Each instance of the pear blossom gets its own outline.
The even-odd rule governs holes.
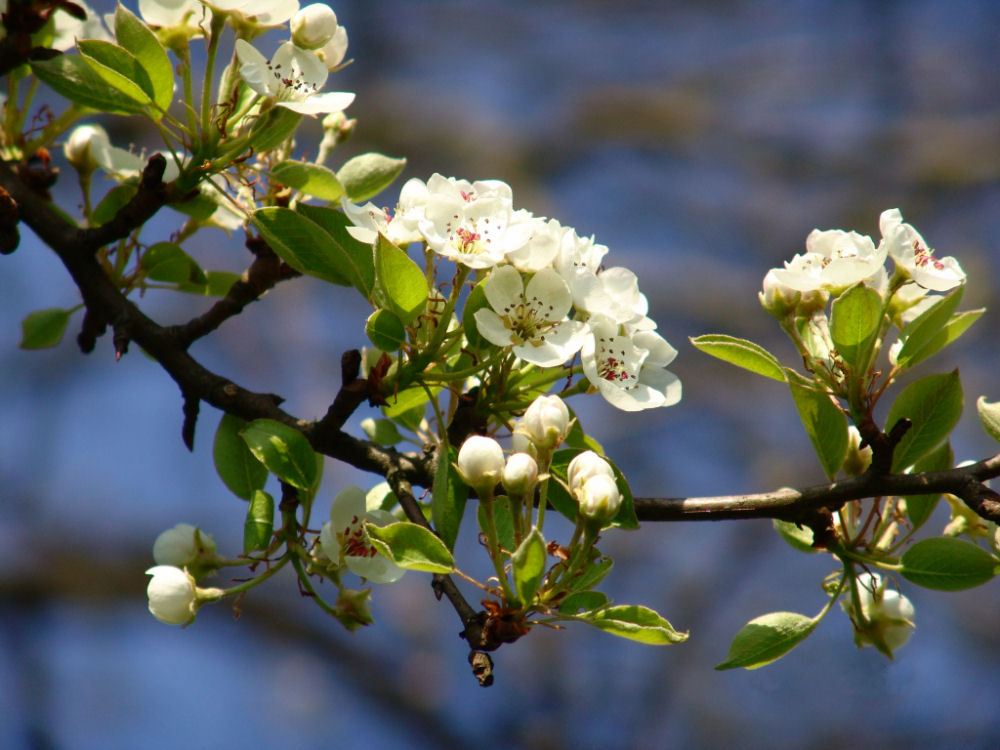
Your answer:
[[[526,273],[535,273],[552,265],[559,252],[563,237],[567,231],[557,220],[535,217],[527,210],[519,209],[514,211],[512,223],[525,222],[530,226],[530,237],[525,244],[507,254],[507,260],[519,270]]]
[[[587,450],[576,455],[570,462],[567,468],[567,482],[571,494],[576,496],[587,481],[596,476],[603,476],[614,480],[615,476],[614,471],[609,462],[592,450]]]
[[[479,435],[472,435],[464,441],[458,452],[457,461],[457,470],[463,481],[474,489],[481,499],[491,498],[494,489],[500,480],[505,464],[502,448],[496,440],[490,437]]]
[[[525,497],[532,494],[538,480],[539,468],[535,458],[526,453],[517,452],[508,457],[501,475],[501,482],[506,491],[515,497]]]
[[[883,279],[886,250],[882,243],[877,249],[870,237],[851,231],[814,229],[806,239],[806,253],[797,254],[781,268],[774,269],[773,280],[789,288],[803,293],[826,289],[837,293],[858,282],[871,279],[876,285]]]
[[[629,334],[613,321],[603,316],[596,316],[588,321],[591,335],[586,338],[581,351],[582,364],[586,377],[609,403],[625,411],[635,411],[676,404],[681,398],[681,383],[677,376],[664,369],[676,356],[676,350],[653,330],[640,330]]]
[[[895,590],[887,590],[878,575],[865,572],[857,576],[857,602],[866,621],[865,623],[856,623],[855,639],[859,647],[873,645],[891,658],[894,652],[908,641],[912,634],[915,608],[908,598]]]
[[[342,26],[338,25],[332,36],[326,44],[315,51],[318,56],[324,63],[329,71],[333,71],[339,68],[347,53],[348,45],[349,41],[346,29]]]
[[[153,546],[153,557],[157,564],[182,567],[191,563],[203,555],[215,555],[216,545],[212,536],[204,533],[196,527],[185,523],[180,523],[158,535]]]
[[[558,395],[543,395],[536,398],[515,425],[514,433],[525,435],[538,449],[551,450],[557,447],[564,439],[570,428],[570,413],[565,403]]]
[[[353,102],[355,94],[346,92],[319,92],[326,80],[328,73],[326,67],[315,53],[300,49],[290,42],[282,44],[271,60],[267,60],[253,45],[242,39],[237,39],[235,48],[240,64],[240,74],[246,84],[257,93],[274,100],[277,105],[305,115],[313,115],[343,110]]]
[[[353,573],[374,583],[391,583],[400,579],[406,572],[376,551],[364,528],[365,521],[378,525],[385,525],[396,520],[389,512],[378,508],[379,500],[369,503],[365,492],[357,487],[347,487],[335,497],[331,507],[330,520],[323,525],[320,536],[320,543],[323,553],[337,565],[345,565]]]
[[[268,27],[281,25],[290,19],[299,9],[299,0],[201,0],[204,4],[215,10],[233,14],[240,20],[259,26]]]
[[[82,20],[71,15],[63,10],[54,13],[52,17],[54,37],[50,45],[53,49],[65,52],[75,47],[77,39],[95,39],[105,41],[114,41],[102,17],[93,10],[87,3],[80,0],[74,0],[74,4],[82,7],[86,15],[86,19]]]
[[[324,3],[314,3],[299,9],[292,17],[290,24],[290,29],[293,43],[302,49],[313,50],[320,48],[327,44],[333,36],[338,27],[336,14],[330,6]]]
[[[200,0],[139,0],[138,5],[139,12],[143,19],[152,26],[164,28],[171,28],[182,27],[201,32],[201,26],[203,22],[208,20],[210,12]]]
[[[552,367],[563,363],[573,356],[583,345],[586,327],[582,322],[568,320],[567,316],[572,305],[570,291],[564,280],[553,269],[541,269],[525,286],[520,271],[510,265],[494,268],[484,285],[485,296],[493,309],[481,308],[475,312],[476,328],[490,342],[501,347],[513,347],[514,354],[521,359],[541,367]]]
[[[607,523],[616,515],[621,504],[621,493],[613,477],[598,475],[590,478],[577,490],[576,497],[579,503],[580,514],[587,520],[602,525]]]
[[[427,197],[423,216],[419,221],[419,227],[429,247],[434,251],[472,269],[483,269],[492,267],[504,260],[507,254],[523,246],[529,239],[532,227],[528,222],[514,221],[511,187],[498,180],[485,180],[472,183],[435,174],[427,182]]]
[[[187,624],[194,620],[196,612],[197,587],[194,579],[186,571],[172,565],[157,565],[146,570],[146,574],[153,576],[146,588],[150,612],[159,620],[167,624]]]
[[[355,225],[347,228],[348,233],[360,242],[372,244],[380,233],[399,247],[423,239],[417,225],[427,199],[427,188],[424,181],[414,178],[407,181],[401,189],[399,199],[394,211],[387,208],[381,208],[370,202],[362,206],[355,205],[342,198],[342,207],[345,214]]]
[[[68,161],[81,171],[99,166],[117,179],[122,180],[137,176],[147,164],[147,158],[128,150],[113,146],[105,129],[97,124],[85,124],[77,127],[71,134],[64,147],[64,152]],[[168,156],[163,177],[163,182],[170,182],[178,176],[180,171],[176,162]]]
[[[934,257],[934,250],[930,248],[918,231],[909,224],[902,221],[901,211],[897,208],[884,211],[880,217],[880,229],[883,238],[881,245],[896,264],[897,271],[903,272],[921,287],[938,292],[944,292],[965,283],[966,275],[957,260],[951,256],[940,258]]]
[[[577,271],[573,291],[574,306],[592,315],[602,315],[617,323],[626,325],[632,330],[650,330],[656,327],[655,322],[648,318],[648,299],[639,290],[637,276],[631,271],[620,266],[602,270],[597,274]]]

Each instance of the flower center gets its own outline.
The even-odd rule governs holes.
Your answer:
[[[619,385],[627,391],[636,387],[638,378],[638,364],[635,352],[628,352],[620,337],[600,337],[596,340],[598,345],[597,360],[597,369],[599,377],[606,381]]]
[[[477,255],[487,252],[492,244],[492,236],[495,231],[494,227],[490,226],[490,217],[484,217],[478,222],[473,219],[464,219],[458,214],[453,214],[444,227],[449,240],[449,244],[458,252],[467,255]]]
[[[529,343],[537,347],[544,343],[546,334],[559,326],[561,322],[552,319],[554,306],[546,303],[535,296],[528,300],[522,296],[521,302],[511,306],[505,306],[502,312],[501,318],[506,328],[511,331],[513,345],[518,346]]]
[[[273,64],[271,60],[267,60],[267,65],[278,85],[275,92],[277,100],[284,101],[299,101],[305,99],[318,91],[318,86],[306,80],[301,71],[296,71],[293,66],[287,73],[281,71],[282,63]]]
[[[934,250],[922,247],[918,241],[914,239],[913,245],[915,256],[915,265],[923,268],[929,265],[936,270],[940,271],[945,269],[945,265],[933,256]]]
[[[364,532],[363,525],[358,516],[354,516],[351,522],[343,531],[340,536],[343,549],[346,556],[363,557],[374,557],[377,553],[374,547],[367,538]]]

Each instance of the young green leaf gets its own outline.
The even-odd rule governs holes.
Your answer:
[[[765,349],[751,341],[722,334],[709,334],[690,338],[691,343],[702,352],[750,371],[781,382],[786,380],[783,370],[777,358]]]
[[[344,189],[333,171],[323,166],[302,161],[286,160],[274,166],[270,171],[272,180],[293,188],[307,195],[328,201],[339,201],[344,194]]]
[[[682,642],[688,638],[688,633],[676,631],[670,623],[653,610],[640,605],[617,605],[604,608],[587,615],[580,615],[575,618],[590,624],[614,635],[650,645],[664,645]]]
[[[508,496],[498,496],[493,502],[494,523],[501,548],[505,550],[511,550],[515,547],[514,524]],[[477,518],[478,528],[483,531],[486,527],[484,503],[477,503]]]
[[[859,283],[842,294],[833,302],[830,329],[832,339],[838,352],[850,369],[852,377],[864,377],[866,373],[860,371],[869,361],[882,317],[882,297],[877,291]]]
[[[531,531],[514,552],[512,556],[512,563],[515,587],[519,600],[526,606],[531,604],[544,576],[547,563],[547,550],[545,541],[538,529],[534,526]]]
[[[485,278],[471,290],[467,298],[463,309],[462,322],[468,344],[471,349],[475,349],[484,345],[485,341],[479,331],[474,316],[477,310],[489,307],[485,292]]]
[[[136,114],[143,110],[142,104],[109,84],[78,54],[63,54],[49,60],[37,60],[31,62],[31,67],[36,76],[56,92],[73,102],[92,109],[117,114]]]
[[[786,543],[798,551],[808,553],[815,553],[821,551],[813,546],[814,537],[811,529],[807,526],[777,519],[773,519],[772,523],[774,528]]]
[[[755,618],[745,625],[734,637],[726,660],[714,668],[720,670],[736,668],[755,669],[776,661],[806,638],[815,628],[820,620],[791,612],[775,612]]]
[[[591,590],[601,583],[611,570],[614,564],[612,559],[601,555],[596,550],[592,550],[592,557],[586,565],[582,567],[572,579],[566,582],[567,589],[574,592]]]
[[[109,84],[127,96],[144,105],[152,104],[154,93],[153,86],[146,71],[139,62],[131,53],[115,44],[101,40],[80,40],[77,45],[81,55],[97,74]]]
[[[146,277],[152,280],[173,283],[181,283],[203,285],[207,284],[207,277],[194,259],[183,250],[180,246],[170,242],[158,242],[147,249],[140,260],[140,266],[146,270]]]
[[[908,385],[897,397],[890,409],[886,422],[886,429],[890,430],[902,418],[910,419],[912,424],[896,446],[893,458],[892,471],[897,472],[902,471],[932,451],[946,439],[959,420],[963,405],[963,395],[958,370],[949,373],[932,375],[920,379]]]
[[[261,490],[254,490],[250,498],[244,525],[244,554],[265,549],[269,546],[273,528],[274,506],[273,498],[267,493]]]
[[[133,13],[119,3],[115,13],[115,36],[118,43],[138,61],[148,76],[152,89],[152,99],[158,110],[164,113],[171,105],[174,83],[173,70],[166,51],[154,33]]]
[[[361,203],[373,197],[391,184],[406,166],[406,158],[393,158],[377,153],[366,153],[354,157],[344,164],[337,173],[337,177],[346,191],[348,199],[354,203]]]
[[[930,355],[923,355],[923,351],[950,319],[961,299],[964,292],[964,284],[943,297],[904,327],[899,334],[904,343],[896,357],[897,365],[901,368],[907,368]]]
[[[427,280],[419,266],[403,251],[380,234],[375,247],[375,300],[381,308],[389,309],[406,325],[410,324],[424,309],[429,293]]]
[[[405,344],[407,339],[405,327],[396,315],[387,309],[378,309],[373,312],[366,321],[365,331],[370,341],[379,349],[386,352],[392,352],[397,351]]]
[[[448,549],[453,549],[464,513],[468,496],[468,488],[457,476],[452,463],[457,459],[457,449],[453,446],[448,446],[448,450],[439,457],[433,483],[431,506],[431,518],[435,528]]]
[[[940,493],[905,496],[906,514],[910,521],[911,527],[914,531],[924,524],[933,512],[941,497]],[[945,441],[939,447],[916,462],[913,467],[913,473],[921,473],[947,470],[954,466],[954,456],[949,442]]]
[[[590,613],[599,608],[607,605],[609,601],[606,595],[601,592],[595,591],[578,591],[567,596],[559,603],[559,611],[563,614],[569,614]]]
[[[204,272],[205,282],[191,282],[178,284],[177,290],[186,293],[217,297],[222,297],[226,296],[235,282],[240,280],[240,275],[232,272],[224,271],[207,271]]]
[[[360,423],[362,428],[370,440],[381,445],[394,445],[402,441],[403,437],[393,421],[386,419],[379,419],[367,418]]]
[[[1000,560],[974,543],[951,537],[939,537],[920,541],[906,551],[900,561],[902,568],[900,572],[902,576],[913,583],[929,589],[952,591],[970,588],[986,583],[1000,571]]]
[[[349,265],[345,264],[342,256],[337,252],[327,233],[318,225],[304,216],[288,208],[280,207],[265,207],[254,212],[250,220],[274,252],[292,267],[300,272],[316,276],[337,285],[352,286],[356,280]]]
[[[70,319],[71,311],[58,308],[48,308],[30,313],[21,321],[22,336],[19,346],[28,350],[46,348],[57,346],[60,342]]]
[[[849,436],[846,416],[832,398],[813,381],[802,376],[789,368],[785,368],[786,374],[793,398],[803,424],[828,478],[833,479],[846,457]]]
[[[433,573],[451,573],[454,568],[454,559],[443,541],[428,529],[410,522],[397,522],[381,527],[366,522],[365,528],[373,544],[379,552],[401,568]]]
[[[370,244],[359,242],[346,229],[353,225],[342,211],[327,207],[299,204],[297,211],[323,229],[329,237],[332,252],[338,261],[350,269],[346,275],[351,278],[354,286],[368,301],[372,299],[375,281],[375,272],[373,250]]]
[[[270,419],[259,419],[250,423],[239,433],[255,457],[280,479],[295,487],[305,490],[311,490],[319,477],[320,469],[316,454],[302,433],[290,426]]]
[[[246,421],[232,415],[226,414],[222,418],[216,431],[213,446],[213,457],[216,470],[223,482],[236,496],[249,501],[255,491],[263,489],[268,476],[267,468],[252,454],[240,434],[247,425]]]
[[[137,184],[122,184],[114,187],[103,197],[94,210],[92,218],[95,227],[104,224],[113,219],[121,208],[125,206],[137,194]]]
[[[283,144],[293,135],[303,116],[285,107],[272,107],[267,113],[258,118],[251,131],[250,140],[255,152],[259,154],[275,148]],[[246,89],[246,85],[241,85],[241,89]]]
[[[978,416],[987,434],[995,440],[1000,442],[1000,402],[988,402],[984,396],[980,396],[976,403]]]

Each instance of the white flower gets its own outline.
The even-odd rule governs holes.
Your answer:
[[[896,264],[897,270],[901,270],[923,288],[941,292],[947,291],[964,283],[966,275],[955,258],[950,256],[937,258],[919,233],[909,224],[902,221],[901,211],[897,208],[884,211],[880,217],[880,228],[883,238],[880,247],[884,248]]]
[[[156,563],[160,565],[183,567],[191,563],[204,554],[211,555],[215,553],[216,547],[213,537],[200,531],[197,527],[184,523],[180,523],[158,535],[153,546],[153,556]]]
[[[403,185],[397,205],[393,213],[387,208],[381,208],[370,202],[362,206],[355,205],[343,198],[342,205],[345,214],[356,226],[346,228],[348,233],[357,240],[366,244],[372,244],[380,233],[396,245],[404,247],[410,243],[421,240],[422,236],[417,226],[427,199],[427,189],[422,180],[412,178]]]
[[[558,255],[563,237],[568,230],[555,219],[546,220],[539,217],[535,217],[528,211],[522,209],[514,211],[512,223],[525,222],[530,226],[530,236],[525,244],[507,254],[507,259],[519,270],[526,273],[534,273],[552,265]]]
[[[346,565],[349,570],[359,576],[375,583],[391,583],[400,579],[406,572],[378,553],[372,544],[364,528],[365,521],[381,526],[396,521],[391,513],[368,505],[365,492],[356,487],[347,487],[336,496],[331,506],[330,521],[323,525],[320,536],[320,544],[325,555],[337,565]]]
[[[261,26],[278,26],[289,20],[299,8],[299,0],[201,0],[211,8],[233,14],[243,20]]]
[[[237,39],[235,48],[240,64],[240,75],[249,87],[259,94],[274,100],[276,104],[301,114],[312,115],[343,110],[352,103],[356,95],[346,92],[329,92],[319,93],[328,75],[326,67],[315,53],[299,49],[289,42],[282,44],[271,60],[266,59],[254,46],[242,39]]]
[[[607,461],[592,450],[588,450],[580,453],[571,460],[567,468],[567,481],[571,494],[576,496],[586,482],[595,476],[602,476],[614,480],[615,476],[613,469]]]
[[[209,12],[200,0],[138,0],[139,13],[149,25],[165,28],[184,27],[191,29],[200,29],[202,22],[207,21]]]
[[[675,375],[664,369],[676,356],[676,350],[654,331],[645,330],[626,335],[611,319],[596,317],[587,322],[592,335],[585,339],[581,352],[582,364],[585,375],[607,401],[618,408],[627,411],[635,411],[676,404],[681,398],[681,383]]]
[[[531,224],[514,221],[511,188],[499,180],[477,181],[473,183],[436,174],[427,181],[427,197],[423,216],[419,221],[419,227],[429,247],[436,252],[472,269],[490,268],[503,261],[508,253],[520,248],[530,238]]]
[[[871,279],[878,285],[880,271],[884,272],[886,249],[881,245],[876,249],[870,237],[854,232],[814,229],[806,239],[806,253],[795,255],[791,261],[785,262],[783,269],[774,269],[774,280],[787,287],[802,292],[810,292],[826,288],[837,293],[858,282]]]
[[[65,146],[65,153],[68,161],[79,169],[78,162],[85,166],[91,162],[118,179],[122,180],[137,176],[147,164],[147,158],[128,150],[112,146],[107,132],[100,125],[83,125],[74,130]],[[179,175],[180,170],[173,158],[166,154],[166,165],[163,177],[163,182],[170,182]]]
[[[338,25],[332,36],[326,44],[315,51],[330,71],[336,70],[344,59],[346,55],[348,47],[348,35],[346,29],[342,26]]]
[[[608,522],[615,516],[621,504],[621,495],[614,478],[603,475],[589,477],[575,493],[579,504],[580,513],[584,518],[602,525]]]
[[[457,470],[463,481],[474,489],[482,499],[491,498],[493,491],[500,479],[505,463],[502,448],[494,438],[474,434],[464,441],[457,456]]]
[[[894,652],[906,643],[912,634],[915,609],[909,599],[895,590],[886,590],[881,581],[880,576],[865,572],[858,575],[857,579],[858,591],[858,603],[867,622],[856,630],[856,640],[859,646],[873,645],[891,657]]]
[[[596,275],[599,271],[604,257],[609,251],[606,245],[596,243],[593,236],[581,239],[573,228],[566,227],[562,233],[558,254],[554,262],[554,267],[573,288],[575,277],[580,274],[587,275]]]
[[[146,574],[153,576],[148,585],[147,590],[150,612],[158,619],[167,624],[187,624],[194,619],[197,609],[197,589],[195,581],[186,571],[172,565],[157,565],[146,570]]]
[[[64,153],[68,162],[81,173],[91,173],[99,164],[95,155],[96,150],[110,147],[110,140],[105,130],[100,125],[92,124],[86,124],[76,127],[71,133],[64,146]]]
[[[539,470],[536,460],[529,453],[517,452],[508,457],[501,475],[502,486],[512,495],[522,498],[532,494],[537,483]]]
[[[596,275],[578,271],[575,277],[575,284],[573,288],[573,299],[575,306],[591,315],[599,315],[607,317],[616,323],[626,325],[633,330],[650,330],[656,327],[655,323],[647,317],[648,309],[648,299],[639,291],[637,276],[631,271],[622,267],[613,267],[602,271]]]
[[[534,400],[514,427],[514,434],[524,434],[538,449],[552,450],[562,442],[569,430],[570,417],[568,408],[563,400],[557,395],[541,395]]]
[[[62,10],[53,13],[54,37],[50,47],[64,52],[74,47],[78,39],[96,39],[109,42],[113,41],[112,37],[102,19],[87,3],[80,0],[75,0],[74,4],[81,6],[86,14],[86,20],[81,20]]]
[[[290,26],[292,42],[298,47],[308,50],[315,50],[324,46],[330,41],[338,27],[337,16],[330,6],[324,3],[313,3],[298,10],[291,19]]]
[[[508,265],[494,268],[484,284],[485,296],[493,309],[481,308],[474,315],[478,331],[490,342],[501,347],[513,347],[514,354],[521,359],[541,367],[551,367],[559,365],[571,358],[583,345],[586,329],[585,323],[566,319],[572,305],[570,291],[564,280],[553,269],[543,269],[534,275],[525,288],[521,274],[516,268]]]

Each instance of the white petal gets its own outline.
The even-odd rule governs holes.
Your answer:
[[[500,316],[492,310],[484,308],[475,311],[474,316],[479,333],[491,343],[500,347],[507,347],[513,344],[511,331],[504,323]]]
[[[513,348],[514,353],[521,359],[541,367],[555,367],[567,361],[581,348],[588,333],[587,325],[578,321],[565,321],[544,335],[544,341],[538,344],[531,342]]]
[[[505,313],[510,309],[522,303],[524,298],[524,287],[521,275],[514,266],[500,266],[492,270],[484,285],[484,293],[492,308],[499,313]]]
[[[549,320],[561,320],[566,317],[572,305],[572,296],[568,286],[561,276],[554,270],[546,268],[539,271],[528,283],[524,292],[525,298],[530,301],[535,298],[545,301],[548,307],[545,317]],[[512,266],[505,266],[501,268],[510,268],[514,270]]]

